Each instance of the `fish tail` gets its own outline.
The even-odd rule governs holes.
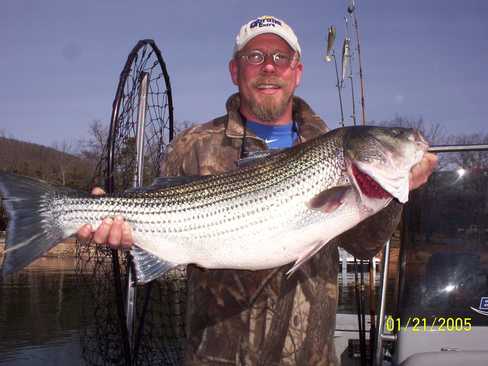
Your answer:
[[[55,195],[63,194],[61,190],[42,181],[31,178],[0,172],[0,194],[9,219],[7,229],[7,233],[2,272],[3,276],[17,271],[29,264],[67,237],[64,232],[59,221],[53,214],[50,199]]]

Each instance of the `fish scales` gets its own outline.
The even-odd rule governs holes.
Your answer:
[[[227,228],[231,231],[236,232],[231,222],[238,223],[241,217],[247,217],[246,227],[260,223],[264,211],[274,208],[279,209],[296,205],[296,200],[303,200],[305,195],[313,196],[320,190],[337,183],[329,178],[342,176],[344,165],[339,166],[334,170],[330,165],[333,155],[337,155],[337,144],[322,145],[318,143],[307,149],[298,149],[298,157],[292,164],[288,164],[290,156],[275,158],[263,165],[229,173],[225,175],[181,186],[168,188],[155,192],[127,194],[120,197],[101,197],[82,211],[96,213],[96,215],[79,215],[80,207],[87,205],[88,201],[84,198],[66,200],[61,197],[57,203],[60,208],[59,215],[66,217],[65,222],[71,222],[77,227],[87,222],[97,226],[104,217],[123,214],[127,221],[133,225],[134,231],[154,231],[158,232],[177,231],[185,232],[185,235],[195,235],[203,239],[201,231],[210,228],[221,234],[225,233]],[[257,202],[265,202],[265,206],[256,209]],[[230,214],[230,219],[222,218]],[[62,213],[63,209],[70,213]],[[162,223],[169,227],[161,227]],[[289,199],[296,196],[295,200]]]

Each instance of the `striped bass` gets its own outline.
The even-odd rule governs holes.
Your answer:
[[[110,196],[93,197],[87,193],[56,187],[35,179],[0,172],[0,190],[9,219],[3,270],[3,275],[18,271],[64,239],[76,233],[83,224],[89,223],[96,229],[104,218],[121,214],[132,227],[134,243],[131,250],[135,265],[137,282],[144,283],[156,278],[177,265],[193,263],[206,268],[225,268],[255,270],[275,267],[294,262],[288,273],[291,273],[332,239],[384,208],[393,198],[403,203],[408,200],[410,168],[420,161],[428,147],[427,142],[415,129],[363,126],[336,129],[305,143],[259,159],[236,170],[222,174],[202,177],[160,178],[157,184],[147,191],[127,192]]]

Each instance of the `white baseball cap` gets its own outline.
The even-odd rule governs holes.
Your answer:
[[[238,52],[253,38],[261,34],[270,33],[278,35],[285,40],[294,51],[301,55],[301,49],[296,35],[290,26],[289,26],[282,20],[272,16],[261,16],[252,20],[241,27],[240,31],[237,35],[234,47],[234,55]]]

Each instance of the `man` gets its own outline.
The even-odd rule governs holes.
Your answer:
[[[330,243],[289,278],[284,275],[290,266],[261,271],[207,270],[192,266],[188,266],[187,344],[185,358],[185,365],[337,365],[333,341],[337,296],[338,244],[357,257],[368,258],[378,252],[394,230],[400,218],[401,204],[393,201],[387,208]],[[230,75],[239,92],[228,99],[226,115],[184,131],[168,147],[162,166],[162,174],[168,176],[217,174],[237,168],[236,161],[257,151],[291,146],[311,139],[327,131],[327,126],[302,99],[293,96],[302,76],[301,51],[296,35],[286,23],[276,17],[262,16],[243,25],[236,39],[233,56],[229,64]],[[108,218],[94,234],[95,242],[107,243],[114,247],[131,245],[130,229],[120,216],[113,221]],[[427,153],[421,163],[412,170],[411,188],[415,188],[425,182],[437,163],[435,156]],[[91,227],[84,227],[79,234],[84,238],[90,235]]]

